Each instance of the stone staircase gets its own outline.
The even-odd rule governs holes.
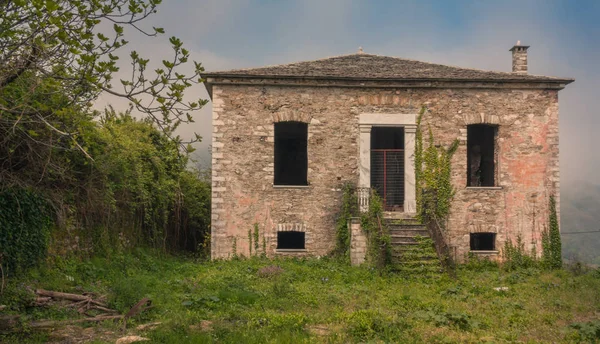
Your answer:
[[[384,214],[384,220],[386,225],[390,232],[392,248],[392,262],[397,270],[404,272],[415,273],[435,273],[441,271],[441,264],[439,260],[432,241],[429,236],[428,230],[417,219],[410,217],[401,218],[392,214]]]

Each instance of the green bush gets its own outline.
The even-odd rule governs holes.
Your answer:
[[[21,270],[34,266],[42,260],[46,255],[50,230],[52,223],[47,203],[39,194],[23,189],[11,189],[0,192],[0,256],[2,265],[7,274],[13,274]]]
[[[503,253],[504,261],[503,266],[507,271],[526,268],[524,269],[531,268],[537,266],[537,259],[535,253],[528,254],[525,249],[525,245],[522,240],[520,234],[517,238],[515,245],[509,240],[506,241],[504,246]]]

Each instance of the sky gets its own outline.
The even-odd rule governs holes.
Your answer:
[[[510,72],[512,54],[508,51],[519,39],[523,45],[529,45],[529,74],[576,78],[575,82],[559,92],[561,181],[563,187],[584,181],[600,184],[600,52],[600,0],[559,1],[545,0],[493,1],[292,0],[169,0],[160,5],[158,13],[146,21],[146,27],[164,27],[167,37],[146,38],[132,33],[127,50],[136,50],[144,57],[159,60],[169,56],[168,36],[176,36],[182,39],[193,60],[200,61],[207,71],[214,71],[288,63],[356,53],[360,45],[366,53],[407,58],[462,67]],[[197,121],[180,129],[181,136],[189,138],[194,131],[204,138],[198,146],[199,161],[205,168],[210,165],[209,150],[211,127],[211,103],[193,115]],[[203,85],[196,85],[187,97],[209,99]],[[123,105],[103,97],[100,102],[113,102],[118,107]]]

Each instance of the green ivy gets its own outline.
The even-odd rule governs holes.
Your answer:
[[[554,269],[560,269],[562,266],[562,247],[558,220],[556,206],[556,201],[554,196],[550,196],[549,205],[549,228],[543,231],[542,236],[542,261],[547,268]]]
[[[254,229],[253,236],[254,242],[254,246],[255,254],[258,254],[259,248],[259,225],[258,223],[254,223],[253,227]]]
[[[349,220],[357,214],[357,198],[355,192],[355,188],[349,183],[345,183],[342,188],[343,192],[342,199],[341,210],[338,216],[336,224],[336,247],[334,254],[341,257],[349,257],[350,245],[350,230],[348,226]]]
[[[8,189],[0,193],[0,261],[6,273],[10,275],[36,265],[46,256],[49,235],[52,224],[47,202],[42,197],[35,193],[24,189]]]
[[[435,143],[432,131],[430,127],[428,129],[428,143],[425,149],[423,143],[422,125],[421,123],[423,114],[427,111],[423,106],[417,119],[416,141],[415,146],[415,174],[417,189],[417,207],[418,215],[423,222],[429,219],[438,219],[442,224],[449,214],[452,200],[454,196],[455,192],[451,179],[451,160],[458,147],[459,141],[455,139],[447,149]]]
[[[366,232],[368,239],[367,263],[379,269],[383,268],[391,263],[392,254],[391,245],[391,237],[388,229],[383,220],[383,204],[379,195],[372,189],[369,201],[369,207],[367,212],[361,215],[361,229]]]

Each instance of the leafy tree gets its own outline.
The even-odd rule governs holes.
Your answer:
[[[184,92],[200,80],[201,65],[195,62],[191,76],[178,72],[189,62],[189,53],[175,36],[169,39],[173,52],[171,59],[162,61],[162,67],[150,70],[149,61],[133,50],[129,55],[131,66],[128,80],[114,80],[126,42],[126,31],[134,30],[150,37],[164,34],[163,28],[144,29],[145,19],[156,12],[161,0],[0,0],[0,192],[7,190],[25,200],[21,189],[31,190],[31,194],[47,201],[55,219],[53,235],[64,235],[53,242],[69,241],[75,234],[84,239],[111,249],[119,245],[118,240],[134,245],[142,243],[166,249],[194,249],[205,240],[209,219],[209,184],[199,178],[196,171],[186,170],[188,160],[182,140],[174,133],[179,124],[193,121],[191,112],[206,104],[205,100],[186,102]],[[119,114],[110,108],[103,116],[92,108],[92,104],[102,92],[129,100],[131,107],[127,114]],[[146,115],[143,120],[136,120],[131,115],[132,110]]]
[[[63,108],[71,108],[80,111],[88,109],[91,103],[102,92],[128,99],[138,111],[148,115],[165,134],[179,143],[181,139],[173,134],[179,124],[194,121],[189,113],[205,104],[205,100],[190,102],[184,100],[184,91],[199,81],[199,73],[204,70],[199,63],[194,62],[194,73],[188,76],[178,73],[179,67],[188,62],[189,54],[178,38],[171,37],[169,41],[173,49],[173,58],[162,61],[162,68],[155,69],[150,76],[147,69],[149,61],[133,50],[130,54],[132,69],[129,80],[120,80],[121,90],[113,86],[113,74],[118,71],[119,51],[129,43],[124,38],[126,28],[138,31],[148,36],[154,36],[165,33],[161,27],[147,30],[142,27],[142,21],[157,11],[160,0],[0,0],[0,130],[3,134],[13,130],[19,130],[18,124],[25,122],[47,127],[58,135],[68,137],[75,147],[87,154],[77,141],[77,129],[61,125],[61,112]],[[63,97],[61,106],[43,104],[40,100],[57,96]],[[7,91],[16,83],[21,92]],[[30,140],[37,134],[35,130],[28,135]]]

